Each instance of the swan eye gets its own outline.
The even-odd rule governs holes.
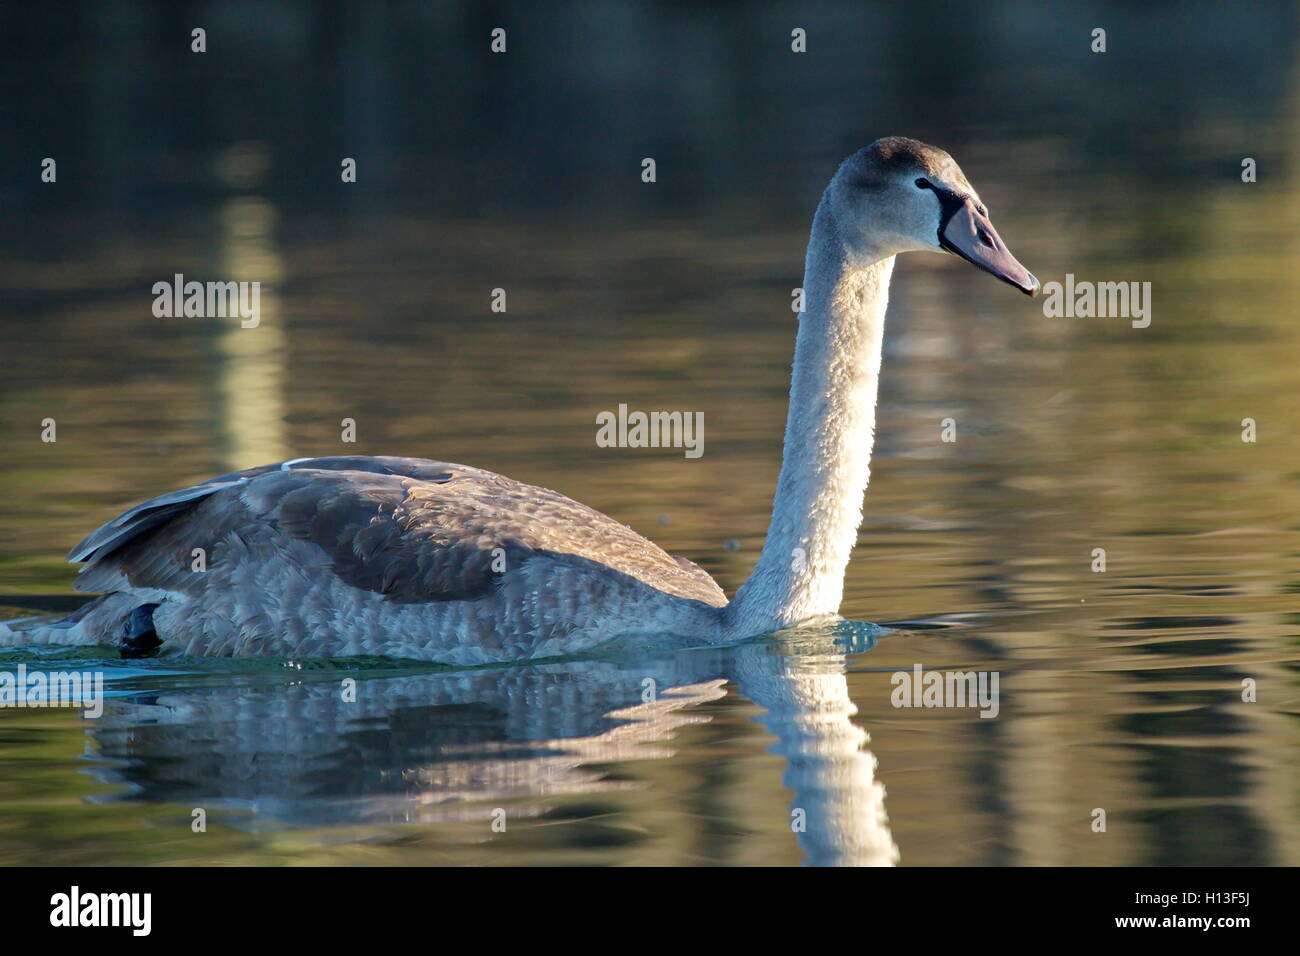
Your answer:
[[[925,177],[920,177],[915,180],[916,187],[921,189],[932,188],[932,184]]]

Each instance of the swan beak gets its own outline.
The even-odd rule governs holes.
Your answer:
[[[986,215],[980,213],[972,199],[968,198],[954,210],[940,228],[939,241],[942,247],[1033,297],[1038,293],[1041,284],[1008,250]]]

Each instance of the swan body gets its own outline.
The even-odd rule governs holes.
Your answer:
[[[716,627],[726,596],[708,574],[685,558],[674,558],[626,526],[560,494],[466,465],[388,456],[305,459],[248,469],[142,503],[86,538],[69,556],[87,562],[75,585],[79,590],[108,592],[69,630],[93,633],[126,620],[136,607],[153,602],[152,627],[169,651],[209,655],[337,656],[379,654],[462,665],[576,653],[623,632],[673,632],[696,636]],[[203,552],[202,570],[194,570],[196,548]]]
[[[312,458],[250,468],[144,502],[95,531],[69,553],[69,560],[85,562],[75,587],[103,595],[63,621],[26,632],[24,643],[116,643],[127,654],[161,651],[199,655],[335,656],[381,654],[455,664],[478,664],[576,653],[624,633],[657,633],[709,640],[734,640],[837,614],[868,480],[888,288],[896,254],[911,251],[950,251],[1032,295],[1039,283],[1006,251],[978,197],[950,156],[914,140],[891,136],[858,151],[842,163],[819,203],[809,243],[783,458],[768,535],[755,570],[731,601],[705,571],[684,558],[674,557],[621,523],[555,492],[460,464],[399,457]]]

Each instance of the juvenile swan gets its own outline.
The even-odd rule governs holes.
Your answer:
[[[75,587],[102,595],[62,622],[17,633],[23,643],[117,644],[127,657],[160,650],[193,655],[333,656],[383,654],[454,664],[498,662],[579,652],[621,633],[664,633],[709,640],[738,639],[837,614],[868,480],[888,286],[896,254],[913,251],[949,251],[1033,296],[1040,284],[1005,248],[972,186],[948,153],[911,139],[890,136],[852,154],[839,168],[819,201],[809,241],[782,464],[766,543],[752,574],[731,600],[701,567],[668,553],[622,524],[558,493],[453,462],[392,457],[304,458],[235,472],[141,503],[89,535],[68,554],[71,562],[86,561]],[[193,554],[202,548],[207,570],[192,570]]]

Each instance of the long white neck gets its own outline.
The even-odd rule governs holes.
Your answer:
[[[804,282],[804,311],[800,316],[782,464],[768,533],[759,562],[724,613],[728,632],[740,637],[758,634],[839,612],[844,576],[862,517],[863,497],[869,478],[886,307],[894,257],[852,254],[840,234],[825,197],[815,217],[808,249]]]

